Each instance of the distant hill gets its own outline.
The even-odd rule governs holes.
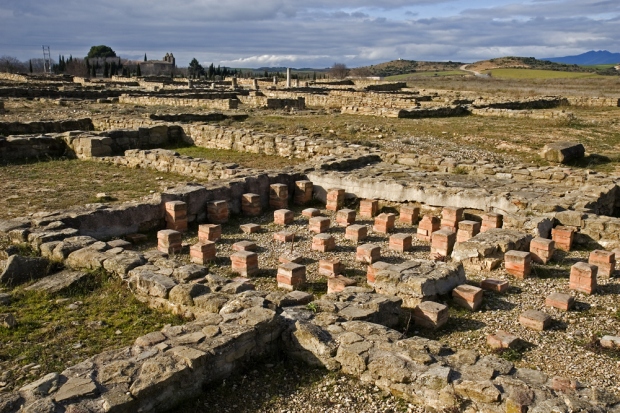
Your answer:
[[[463,63],[448,61],[450,62],[434,62],[407,60],[401,59],[369,66],[359,67],[351,70],[354,72],[365,75],[372,76],[379,76],[384,77],[418,72],[441,71],[457,70]]]
[[[476,62],[468,66],[467,69],[482,72],[482,71],[500,68],[523,68],[528,69],[551,70],[573,72],[592,72],[592,69],[585,68],[575,64],[568,64],[551,62],[546,60],[539,60],[532,57],[522,57],[509,56],[505,57],[497,58]]]
[[[615,64],[620,63],[620,53],[612,53],[606,50],[602,50],[596,51],[592,50],[582,54],[573,56],[569,56],[548,58],[543,58],[539,59],[542,60],[559,63],[583,65]]]

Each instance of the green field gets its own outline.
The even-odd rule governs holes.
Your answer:
[[[456,70],[451,71],[441,71],[417,72],[405,74],[390,76],[386,77],[385,80],[392,81],[396,81],[405,80],[418,77],[447,76],[460,76],[468,74],[464,71]]]
[[[600,70],[604,70],[612,68],[616,66],[615,64],[599,64],[597,65],[581,65],[582,67],[590,69]]]
[[[492,77],[504,79],[547,79],[570,78],[597,78],[601,76],[594,73],[572,72],[568,72],[548,70],[529,69],[511,68],[504,69],[493,69],[489,71],[485,71],[484,73],[491,73]]]

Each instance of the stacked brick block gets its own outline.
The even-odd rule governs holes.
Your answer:
[[[270,187],[269,204],[271,208],[278,209],[286,209],[288,206],[288,189],[287,185],[281,184],[271,184]]]
[[[344,273],[344,264],[338,259],[323,259],[319,261],[319,274],[328,277],[333,277],[340,274]]]
[[[550,316],[549,316],[543,312],[535,310],[527,310],[520,315],[519,319],[519,323],[525,327],[535,330],[540,331],[547,329],[550,325],[552,320]]]
[[[322,252],[326,252],[334,250],[336,246],[335,239],[331,235],[325,234],[318,234],[313,237],[312,242],[311,249]]]
[[[378,201],[376,200],[370,200],[366,199],[360,201],[360,217],[363,218],[372,218],[377,214],[378,210]]]
[[[490,229],[497,228],[502,228],[502,215],[495,213],[487,213],[482,215],[482,221],[481,225],[480,232],[485,232]]]
[[[458,229],[458,223],[463,220],[464,209],[455,207],[444,207],[442,211],[441,229],[447,229],[451,231],[456,233]]]
[[[430,301],[425,301],[416,306],[413,312],[413,319],[416,325],[426,328],[433,329],[437,329],[444,325],[448,321],[449,317],[448,307],[442,304]]]
[[[315,208],[307,208],[302,211],[302,216],[309,218],[316,217],[320,215],[320,210],[319,210]]]
[[[355,210],[347,209],[340,209],[336,214],[336,222],[338,226],[346,227],[350,225],[355,223],[356,216],[356,212]]]
[[[561,250],[566,251],[570,251],[572,244],[574,236],[574,229],[568,227],[562,226],[558,226],[552,229],[552,238],[555,243],[555,248]]]
[[[432,233],[431,244],[431,259],[437,259],[449,257],[456,242],[456,233],[448,229],[442,229]]]
[[[356,281],[352,279],[340,275],[328,278],[327,287],[327,293],[335,293],[343,291],[347,287],[356,285]]]
[[[275,211],[274,212],[274,223],[277,225],[288,225],[292,224],[294,219],[294,212],[286,209],[279,209]]]
[[[258,256],[256,253],[248,251],[240,251],[235,253],[230,256],[232,268],[232,271],[246,277],[252,276],[257,274],[259,270],[258,263]]]
[[[483,289],[470,285],[462,284],[453,289],[452,294],[453,301],[460,306],[469,310],[474,311],[478,310],[482,303],[483,295]]]
[[[204,224],[199,226],[198,236],[199,242],[203,242],[210,241],[214,242],[220,240],[222,234],[222,230],[220,225],[214,224]]]
[[[615,271],[616,262],[615,257],[615,253],[602,250],[593,250],[590,254],[588,263],[597,266],[597,278],[608,278],[612,277]]]
[[[457,239],[456,240],[458,243],[467,241],[476,235],[480,232],[481,224],[480,222],[468,220],[463,220],[458,223]]]
[[[279,288],[290,290],[296,290],[306,282],[306,267],[293,262],[292,262],[282,264],[278,267],[276,280]]]
[[[187,231],[188,224],[187,219],[187,203],[180,201],[170,201],[165,203],[165,214],[166,228],[169,229],[181,232]]]
[[[319,233],[323,233],[327,231],[329,229],[330,225],[330,219],[326,217],[314,217],[309,219],[309,231],[312,232]]]
[[[193,263],[203,265],[215,259],[216,255],[216,243],[209,241],[199,242],[195,244],[190,247],[190,261]]]
[[[251,193],[247,193],[242,195],[241,201],[241,205],[242,213],[247,216],[257,216],[261,214],[261,210],[260,195]]]
[[[356,261],[367,264],[371,264],[377,261],[381,258],[380,247],[374,244],[364,244],[357,247],[356,252]]]
[[[413,225],[413,224],[417,223],[419,215],[420,208],[412,205],[402,205],[400,209],[399,219],[400,223]]]
[[[351,225],[346,228],[345,235],[345,239],[351,240],[355,242],[363,241],[367,238],[368,234],[368,227],[364,225],[359,225]]]
[[[541,264],[547,264],[551,259],[553,255],[555,248],[555,241],[539,237],[533,239],[530,243],[530,247],[531,259],[535,262]]]
[[[209,222],[216,224],[222,224],[228,222],[229,214],[228,203],[224,200],[218,200],[207,203],[207,218]]]
[[[409,234],[401,233],[390,236],[389,241],[389,249],[400,252],[405,252],[411,250],[412,246],[412,236]]]
[[[158,245],[157,249],[161,252],[168,254],[179,253],[182,248],[182,234],[177,231],[168,229],[166,230],[162,230],[157,232]]]
[[[430,242],[432,234],[440,229],[440,221],[437,217],[430,215],[425,215],[420,222],[417,229],[417,238],[422,241]]]
[[[568,294],[555,292],[546,297],[545,305],[549,307],[553,307],[564,311],[568,311],[574,306],[575,302],[574,297]]]
[[[367,283],[372,286],[374,286],[376,279],[376,277],[377,273],[386,269],[390,266],[390,264],[382,261],[378,261],[368,266],[367,271]]]
[[[345,189],[336,188],[327,190],[327,197],[326,208],[327,210],[336,211],[342,208],[344,204],[345,193]]]
[[[523,279],[529,276],[531,271],[531,255],[529,252],[517,251],[507,251],[504,256],[506,273],[507,272],[517,278]]]
[[[306,180],[305,180],[295,182],[294,199],[294,203],[298,205],[303,205],[311,201],[313,196],[313,182]]]
[[[506,292],[510,286],[507,281],[488,278],[483,280],[480,285],[483,290],[496,292],[501,293]]]
[[[373,231],[379,233],[384,233],[386,234],[394,230],[396,215],[392,213],[382,213],[375,217],[374,225],[373,227]]]
[[[570,289],[587,294],[592,294],[596,291],[597,285],[597,266],[582,262],[578,262],[571,267],[569,286]]]
[[[520,340],[518,337],[508,333],[502,330],[498,330],[495,335],[487,335],[487,343],[491,348],[495,350],[512,348],[516,348],[520,344]]]

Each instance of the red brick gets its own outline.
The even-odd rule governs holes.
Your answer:
[[[413,312],[413,318],[416,325],[426,328],[437,329],[444,325],[448,321],[449,317],[448,307],[442,304],[430,301],[425,301],[416,306]]]
[[[233,244],[232,246],[232,250],[235,251],[255,251],[257,248],[257,244],[251,241],[243,240],[245,241],[240,241]]]
[[[336,246],[335,240],[332,235],[324,234],[318,234],[313,237],[312,242],[311,249],[322,252],[326,252],[334,250]]]
[[[413,205],[401,205],[400,210],[399,221],[404,224],[410,224],[412,225],[417,223],[419,215],[420,208]]]
[[[311,201],[313,196],[313,183],[307,180],[295,181],[294,199],[294,203],[298,205],[303,205]]]
[[[497,228],[502,228],[502,215],[500,214],[490,212],[482,215],[482,221],[481,225],[480,232],[485,232],[490,229]]]
[[[327,210],[336,211],[342,208],[344,204],[345,193],[345,189],[336,188],[332,188],[327,191],[327,197],[326,208]]]
[[[286,231],[280,231],[275,233],[274,234],[274,240],[280,242],[291,242],[293,241],[295,237],[295,233]]]
[[[482,281],[480,285],[483,290],[492,291],[502,293],[508,290],[510,286],[508,282],[503,280],[491,279],[490,278]]]
[[[561,310],[568,311],[574,306],[575,302],[574,297],[568,294],[554,292],[545,299],[545,305],[549,307],[553,307]]]
[[[495,335],[487,335],[487,343],[492,349],[496,350],[500,349],[517,348],[521,340],[517,337],[502,330],[498,330]]]
[[[373,244],[364,244],[357,247],[356,254],[356,261],[368,264],[371,264],[379,260],[381,256],[380,251],[380,246]]]
[[[218,200],[207,203],[207,217],[208,221],[215,224],[219,224],[226,223],[229,217],[228,202],[224,200]]]
[[[394,228],[395,224],[396,215],[392,213],[382,213],[375,217],[374,225],[373,227],[373,231],[379,233],[387,233],[391,232]]]
[[[542,331],[548,328],[551,323],[551,319],[548,315],[543,312],[535,310],[527,310],[520,315],[519,319],[519,323],[525,327],[533,329],[538,331]]]
[[[587,294],[592,294],[596,291],[597,285],[597,267],[593,265],[583,262],[578,262],[571,267],[569,286],[570,289]]]
[[[258,265],[258,256],[256,253],[247,251],[239,251],[241,252],[236,252],[230,256],[232,268],[232,271],[246,277],[252,276],[257,274],[259,270]]]
[[[216,258],[216,243],[209,241],[199,242],[195,244],[190,247],[190,262],[203,265],[212,260]]]
[[[555,248],[561,250],[566,251],[570,251],[572,244],[574,236],[574,230],[571,228],[563,226],[558,226],[552,229],[552,238],[555,243]]]
[[[309,219],[309,230],[310,232],[321,233],[325,232],[329,229],[330,225],[330,219],[326,217],[313,217]]]
[[[346,228],[345,238],[356,242],[362,241],[366,239],[368,235],[368,227],[364,225],[351,225]]]
[[[589,264],[595,265],[598,267],[597,276],[599,278],[608,278],[612,277],[615,271],[616,263],[615,256],[615,252],[610,252],[603,250],[595,250],[590,253],[589,260]]]
[[[297,289],[306,282],[306,267],[295,263],[289,263],[282,264],[278,267],[276,280],[279,288],[290,290],[295,290]]]
[[[332,277],[344,273],[344,264],[338,259],[323,259],[319,261],[319,275],[323,275],[328,277]]]
[[[172,230],[166,229],[168,230],[162,230],[157,232],[158,244],[158,251],[169,254],[175,253],[179,253],[182,248],[182,235],[179,231]]]
[[[262,207],[261,209],[260,195],[251,193],[247,193],[242,195],[241,200],[241,209],[243,214],[247,216],[257,216],[261,214]]]
[[[166,228],[181,232],[187,231],[188,224],[187,219],[187,203],[180,201],[170,201],[164,203],[165,210],[165,214]]]
[[[457,236],[456,242],[465,242],[472,238],[480,232],[481,223],[476,221],[464,220],[458,223],[458,227]]]
[[[460,306],[475,312],[481,305],[483,297],[483,289],[469,285],[463,284],[458,286],[452,290],[452,297],[454,302]]]
[[[444,229],[448,229],[456,233],[458,229],[458,223],[463,220],[463,215],[464,209],[455,207],[444,207],[442,211],[441,228]]]
[[[438,231],[440,228],[440,219],[431,215],[425,215],[420,222],[417,229],[417,238],[422,241],[430,242],[431,240],[432,233]]]
[[[443,230],[436,231],[432,233],[431,246],[431,255],[435,255],[443,257],[449,257],[456,241],[456,233],[450,230],[446,229],[441,229]]]
[[[412,236],[409,234],[401,233],[390,236],[389,241],[389,249],[401,252],[409,251],[412,247]]]
[[[355,280],[340,275],[328,278],[327,283],[328,288],[327,289],[327,293],[335,293],[343,291],[346,287],[353,286],[357,284]]]
[[[531,259],[535,262],[541,264],[547,264],[552,257],[555,249],[555,241],[539,237],[533,239],[530,243],[530,247]]]
[[[377,273],[386,269],[391,266],[391,264],[381,261],[377,261],[367,267],[367,283],[370,285],[374,286],[376,279],[376,277]]]
[[[307,208],[302,211],[302,216],[310,218],[319,216],[320,215],[320,211],[319,209],[311,208]]]
[[[355,223],[356,216],[356,212],[355,210],[347,209],[342,209],[336,212],[336,221],[337,225],[344,227],[346,227],[350,225]]]
[[[577,381],[573,379],[566,378],[554,376],[551,381],[551,388],[556,391],[568,393],[566,392],[574,392],[577,388]]]
[[[240,225],[240,228],[243,233],[249,234],[256,233],[260,232],[262,228],[261,225],[255,224],[244,224]]]
[[[199,230],[198,234],[199,242],[212,241],[218,241],[221,237],[222,232],[221,225],[213,224],[204,224],[199,226]]]
[[[360,201],[360,218],[373,218],[377,214],[378,210],[378,200],[373,200],[366,199]]]
[[[277,225],[288,225],[292,224],[294,219],[294,212],[286,209],[279,209],[275,211],[274,212],[274,223]]]
[[[302,262],[303,258],[302,256],[294,254],[289,253],[285,253],[278,258],[278,261],[283,264],[290,263],[294,263],[299,264]]]
[[[531,269],[531,255],[529,252],[517,251],[513,250],[511,251],[507,251],[504,256],[506,272],[520,279],[526,278],[530,275]]]
[[[270,187],[269,204],[271,208],[278,209],[284,209],[288,207],[288,189],[287,185],[283,184],[271,184]]]

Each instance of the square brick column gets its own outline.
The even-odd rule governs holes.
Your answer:
[[[590,254],[588,263],[594,265],[598,266],[597,277],[602,278],[609,278],[613,276],[615,269],[616,263],[615,256],[615,252],[610,252],[603,250],[593,250]]]
[[[430,215],[424,215],[418,226],[416,235],[419,240],[423,241],[430,242],[431,240],[432,233],[438,231],[440,228],[440,221],[437,217]]]
[[[512,250],[506,252],[504,256],[506,272],[520,279],[526,278],[530,275],[531,269],[531,254],[527,252]]]
[[[487,345],[495,350],[512,348],[516,348],[520,344],[520,340],[518,337],[508,333],[502,330],[498,330],[495,335],[487,335]]]
[[[351,225],[346,228],[345,238],[356,242],[362,241],[366,239],[368,235],[368,227],[364,225],[359,225]]]
[[[482,303],[483,295],[483,290],[477,287],[465,284],[462,284],[453,289],[452,294],[453,301],[460,306],[469,310],[474,311],[478,310]]]
[[[232,268],[232,271],[246,277],[252,276],[257,274],[259,270],[258,263],[258,256],[256,253],[248,251],[242,251],[234,253],[230,256]]]
[[[354,280],[340,275],[328,278],[327,287],[327,294],[341,292],[347,287],[354,286],[358,283]]]
[[[328,277],[332,277],[344,273],[344,265],[339,259],[335,258],[333,259],[321,259],[319,262],[319,274]]]
[[[207,203],[207,218],[209,222],[216,224],[222,224],[228,222],[229,214],[228,206],[228,202],[224,200],[218,200]]]
[[[274,212],[274,223],[277,225],[288,225],[292,224],[294,219],[294,212],[287,209],[279,209],[275,211]]]
[[[336,212],[336,222],[338,226],[346,227],[350,225],[355,223],[356,216],[356,212],[355,210],[347,209],[342,209]]]
[[[592,294],[596,291],[597,285],[597,266],[582,262],[578,262],[571,267],[569,286],[570,289],[587,294]]]
[[[396,251],[403,252],[411,250],[412,246],[412,236],[409,234],[403,233],[399,233],[390,236],[389,241],[389,249]]]
[[[437,329],[444,325],[448,321],[449,317],[448,307],[442,304],[430,301],[425,301],[416,306],[413,312],[413,319],[416,325],[426,328],[433,329]]]
[[[558,226],[552,229],[552,238],[555,243],[555,248],[561,250],[566,251],[570,251],[572,244],[574,236],[574,229],[568,227],[562,226]]]
[[[262,225],[249,223],[250,224],[244,224],[240,225],[240,228],[242,232],[248,234],[257,233],[261,231],[262,227]]]
[[[441,229],[443,230],[436,231],[432,233],[431,246],[431,257],[438,258],[445,258],[449,257],[456,242],[456,233],[450,230],[446,229]]]
[[[539,331],[542,331],[548,328],[552,320],[550,316],[545,313],[541,311],[533,310],[526,310],[520,315],[519,319],[519,323],[525,327]]]
[[[378,210],[378,201],[370,199],[360,200],[360,218],[373,218],[377,214]]]
[[[270,189],[269,204],[271,208],[278,209],[284,209],[288,207],[288,189],[287,185],[281,184],[270,184]]]
[[[458,223],[463,220],[464,208],[450,207],[444,207],[442,211],[441,229],[448,229],[456,233],[458,229]]]
[[[400,208],[399,222],[412,225],[417,223],[419,216],[420,208],[412,205],[402,205]]]
[[[313,196],[313,183],[307,180],[295,181],[294,199],[294,203],[298,205],[303,205],[311,201]]]
[[[310,232],[321,233],[325,232],[329,229],[330,225],[330,219],[327,217],[313,217],[309,219],[309,230]]]
[[[247,216],[257,216],[261,214],[261,210],[260,195],[251,193],[247,193],[242,195],[241,200],[241,209],[243,214]]]
[[[382,261],[377,261],[367,267],[367,283],[372,286],[374,286],[376,280],[376,276],[378,272],[382,271],[390,267],[390,264]]]
[[[232,246],[232,250],[235,251],[256,251],[258,245],[254,242],[245,240],[244,241],[240,241],[233,244]]]
[[[552,307],[565,311],[569,310],[574,306],[575,302],[574,297],[569,294],[555,292],[546,297],[545,306]]]
[[[374,225],[373,227],[373,231],[379,233],[384,233],[386,234],[394,230],[396,215],[392,213],[382,213],[375,217]]]
[[[530,250],[532,261],[541,264],[547,264],[551,259],[553,255],[555,248],[555,241],[539,237],[533,239],[530,243]]]
[[[165,203],[165,214],[166,228],[169,229],[181,232],[187,231],[188,222],[187,221],[187,203],[180,201],[170,201]]]
[[[177,231],[168,229],[166,230],[162,230],[157,232],[158,245],[157,250],[167,254],[178,253],[182,250],[182,234]]]
[[[356,252],[356,261],[368,264],[371,264],[377,261],[381,258],[380,246],[373,244],[364,244],[357,247]]]
[[[501,228],[503,219],[502,215],[500,214],[490,212],[482,215],[482,222],[480,232],[485,232],[490,229],[495,228]]]
[[[480,222],[468,220],[463,220],[458,223],[458,227],[457,236],[456,242],[465,242],[472,238],[480,232],[481,224]]]
[[[302,211],[302,216],[309,218],[320,216],[320,210],[315,208],[307,208]]]
[[[507,291],[510,286],[509,282],[507,281],[489,278],[482,280],[480,285],[482,289],[488,291],[492,291],[500,293]]]
[[[203,265],[216,258],[216,243],[209,241],[199,242],[195,244],[190,247],[190,261],[193,263]]]
[[[336,211],[342,208],[344,204],[345,193],[345,189],[336,188],[332,188],[327,191],[327,197],[326,208],[327,210]]]
[[[201,224],[199,228],[198,234],[199,242],[213,241],[214,242],[220,240],[222,232],[221,225],[211,224]]]
[[[278,287],[283,289],[290,290],[296,290],[306,282],[306,267],[292,262],[278,265],[277,275],[276,279],[278,284]]]
[[[336,246],[335,239],[331,235],[325,234],[318,234],[313,237],[312,242],[311,249],[322,252],[326,252],[334,250]]]
[[[281,231],[274,233],[274,240],[280,242],[284,242],[284,243],[293,241],[295,237],[295,233],[287,231]]]

